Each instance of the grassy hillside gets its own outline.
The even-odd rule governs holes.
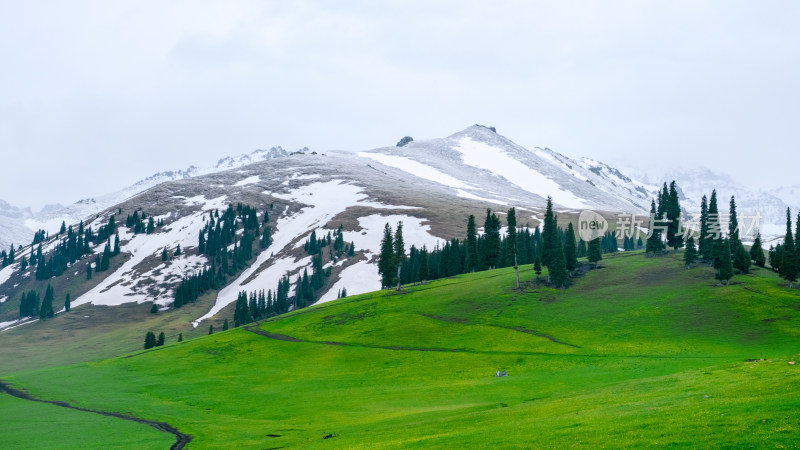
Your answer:
[[[787,363],[800,355],[800,297],[765,270],[734,278],[734,286],[716,287],[710,268],[683,269],[679,254],[656,258],[630,254],[609,258],[564,292],[535,285],[533,272],[524,269],[525,289],[513,290],[513,269],[478,273],[409,288],[399,294],[387,291],[359,296],[304,310],[245,329],[237,329],[103,361],[12,374],[3,379],[39,398],[68,401],[75,405],[167,422],[193,437],[189,448],[268,448],[283,447],[370,448],[484,446],[522,447],[541,446],[642,447],[655,445],[793,447],[800,445],[800,366]],[[13,414],[14,407],[0,402],[0,415]],[[508,377],[494,377],[497,370],[507,371]]]

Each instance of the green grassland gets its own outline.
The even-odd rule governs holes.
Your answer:
[[[105,360],[15,373],[2,379],[34,396],[168,423],[194,438],[187,448],[250,448],[561,447],[647,447],[651,446],[797,448],[800,444],[800,365],[787,364],[800,355],[800,297],[768,270],[734,278],[732,286],[717,287],[710,268],[683,269],[680,252],[653,259],[634,253],[611,256],[564,291],[543,287],[529,268],[520,271],[526,286],[515,290],[513,268],[477,273],[405,288],[402,292],[384,291],[353,297],[274,318],[248,329],[236,329]],[[6,439],[36,438],[34,432],[16,427]],[[16,407],[3,398],[0,416],[13,415]],[[82,427],[54,416],[51,425]],[[110,433],[126,424],[109,423]],[[494,377],[497,370],[507,371],[508,377]],[[142,427],[143,440],[153,430]],[[116,447],[141,447],[120,442]]]
[[[168,448],[174,440],[172,436],[145,425],[91,413],[72,410],[53,405],[20,399],[7,395],[0,395],[0,411],[2,411],[2,431],[0,435],[0,448],[7,449],[75,449],[123,447],[145,449],[161,449]]]

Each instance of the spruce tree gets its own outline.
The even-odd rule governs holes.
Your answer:
[[[761,268],[765,267],[766,260],[762,246],[761,236],[759,231],[757,229],[755,239],[753,244],[750,250],[750,256],[752,260],[757,266]]]
[[[208,335],[214,334],[213,333],[213,325],[210,325],[209,328]]]
[[[787,207],[787,229],[783,244],[782,245],[783,251],[782,260],[780,266],[780,276],[789,282],[789,287],[793,289],[793,283],[797,280],[798,272],[800,269],[800,264],[798,264],[798,258],[795,244],[791,229],[791,218],[790,209]]]
[[[507,235],[504,242],[505,246],[505,258],[504,265],[507,267],[515,265],[516,261],[518,242],[517,244],[517,225],[515,208],[510,208],[507,213]]]
[[[490,270],[496,268],[499,262],[501,240],[500,237],[500,222],[498,217],[488,208],[484,226],[484,233],[482,241],[482,249],[481,256],[483,260],[481,265]]]
[[[475,271],[478,264],[478,260],[477,233],[475,219],[475,215],[470,215],[468,219],[467,229],[466,244],[465,272],[470,273]]]
[[[680,230],[680,219],[681,211],[676,182],[673,180],[670,185],[669,192],[668,203],[666,208],[667,218],[669,220],[667,230],[667,241],[669,246],[676,250],[683,246],[682,230]]]
[[[54,317],[54,312],[53,308],[52,303],[54,299],[54,291],[51,285],[48,284],[41,306],[39,313],[41,321],[46,319]]]
[[[587,252],[588,261],[596,267],[598,262],[602,259],[601,242],[601,238],[597,237],[589,242]]]
[[[92,267],[91,263],[87,263],[86,268],[86,280],[91,280],[92,278]]]
[[[745,248],[743,244],[739,242],[735,249],[732,256],[733,260],[733,266],[739,273],[744,274],[748,273],[751,265],[751,259],[750,255]]]
[[[166,247],[165,247],[162,249],[161,256],[162,263],[163,262],[167,261],[168,257],[168,255]]]
[[[664,249],[662,240],[661,239],[661,230],[657,230],[656,228],[658,224],[657,218],[658,214],[655,201],[651,199],[651,217],[650,232],[647,241],[645,253],[651,253],[655,254],[662,251]]]
[[[396,291],[400,291],[401,287],[401,270],[403,262],[406,260],[405,248],[402,230],[402,220],[397,225],[394,237],[393,245],[394,257],[394,263],[397,269],[396,277],[397,285]]]
[[[149,331],[146,334],[146,336],[144,346],[144,350],[152,348],[156,346],[156,337],[154,333]]]
[[[387,221],[384,228],[384,235],[381,242],[381,251],[379,256],[378,267],[379,274],[381,275],[381,281],[382,289],[393,285],[393,282],[396,272],[394,253],[394,241],[391,228]]]
[[[561,243],[561,238],[556,238],[556,245],[551,255],[551,262],[548,268],[550,281],[554,287],[558,288],[565,287],[568,279],[568,274],[566,266],[566,261],[563,247]]]
[[[736,247],[741,243],[740,239],[740,235],[738,223],[738,219],[736,209],[735,197],[733,195],[730,200],[730,213],[728,227],[728,238],[730,241],[731,248],[735,251]]]
[[[702,246],[704,252],[700,255],[704,261],[714,260],[715,269],[717,265],[715,253],[718,253],[719,247],[715,242],[721,240],[721,230],[717,200],[716,190],[713,190],[711,196],[707,212],[706,234],[699,237],[705,242]]]
[[[421,283],[424,284],[427,280],[429,276],[429,257],[427,249],[423,245],[423,249],[420,253],[419,278]]]
[[[69,312],[71,308],[71,302],[70,293],[67,293],[65,299],[64,307],[65,311],[65,312]]]
[[[578,258],[583,258],[587,256],[587,247],[586,243],[583,239],[579,239],[577,247],[577,251],[576,256]]]
[[[572,222],[569,222],[567,227],[566,234],[564,242],[564,250],[566,265],[568,271],[574,271],[577,267],[577,259],[576,238]]]
[[[183,340],[182,333],[179,333],[178,339],[177,340],[178,342],[182,342]]]
[[[533,268],[536,275],[536,279],[538,280],[542,270],[541,258],[538,253],[535,255]]]
[[[690,269],[691,267],[697,259],[698,255],[698,251],[695,247],[694,237],[690,235],[687,240],[686,244],[686,248],[684,254],[684,263],[686,268]]]
[[[552,198],[548,195],[546,209],[541,238],[542,243],[541,254],[542,264],[547,267],[549,267],[550,261],[555,248],[555,243],[558,235],[556,222],[552,207],[553,207]]]
[[[165,342],[165,335],[163,331],[158,335],[156,346],[163,346]]]
[[[227,331],[229,328],[229,326],[227,318],[225,318],[224,321],[222,331]]]
[[[720,262],[717,277],[722,285],[727,285],[730,279],[733,275],[733,270],[731,256],[730,239],[723,239],[718,245],[722,250],[720,256],[719,254]]]
[[[157,314],[159,311],[158,305],[154,302],[153,303],[151,307],[150,312],[152,314]]]

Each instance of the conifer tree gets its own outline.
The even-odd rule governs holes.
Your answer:
[[[720,261],[717,278],[722,285],[727,285],[730,279],[733,275],[733,270],[731,256],[730,239],[721,239],[718,245],[722,250],[720,256],[719,254]]]
[[[533,268],[536,275],[536,279],[538,280],[540,275],[542,271],[541,257],[537,253],[534,258],[534,263]]]
[[[797,280],[798,272],[800,269],[800,264],[798,264],[798,258],[795,244],[791,229],[791,218],[790,209],[787,207],[787,229],[783,244],[782,245],[783,251],[782,260],[780,266],[780,276],[789,282],[789,287],[793,289],[793,283]]]
[[[478,264],[478,258],[477,233],[475,219],[475,215],[470,215],[468,219],[466,242],[466,247],[465,270],[468,273],[474,272]]]
[[[400,292],[401,286],[401,270],[403,262],[406,260],[405,248],[402,231],[402,220],[397,225],[394,237],[393,247],[395,261],[394,263],[397,269],[397,286],[396,290]]]
[[[574,271],[577,267],[577,258],[576,239],[574,229],[572,222],[569,222],[567,227],[565,239],[564,244],[564,251],[566,263],[566,267],[568,271]]]
[[[706,233],[699,238],[705,242],[702,246],[704,252],[700,255],[704,261],[714,260],[715,269],[717,265],[715,253],[718,253],[719,246],[714,243],[721,239],[721,231],[718,206],[717,205],[717,199],[716,190],[713,190],[711,196],[707,212]]]
[[[151,304],[150,313],[152,314],[156,314],[160,311],[159,310],[158,306],[154,301],[152,305]]]
[[[668,203],[666,208],[666,212],[668,221],[667,234],[667,241],[669,246],[676,250],[683,246],[683,239],[680,228],[680,219],[681,211],[676,182],[673,180],[670,185],[668,197]]]
[[[86,280],[91,280],[92,278],[92,267],[91,263],[87,263],[86,268]]]
[[[733,195],[730,200],[730,214],[728,226],[728,239],[730,240],[731,248],[735,251],[736,247],[741,243],[738,223],[738,219],[736,209],[735,197]]]
[[[210,325],[209,328],[208,335],[214,334],[213,333],[213,325]]]
[[[179,333],[178,339],[177,340],[178,342],[182,342],[183,340],[182,333]]]
[[[384,228],[384,235],[381,242],[381,251],[379,256],[378,267],[381,278],[382,287],[385,288],[393,285],[393,282],[396,270],[394,254],[394,240],[391,228],[387,221]]]
[[[346,298],[347,296],[347,292],[345,287],[343,287],[341,293],[341,298]]]
[[[162,262],[163,262],[167,261],[168,257],[168,255],[166,247],[165,246],[162,250],[161,257]]]
[[[41,306],[39,314],[40,314],[40,319],[43,320],[54,317],[54,312],[52,304],[54,299],[54,291],[51,285],[48,284]]]
[[[427,249],[423,245],[423,248],[420,253],[419,278],[420,282],[423,284],[426,282],[429,276],[429,257]]]
[[[578,240],[576,256],[578,258],[583,258],[587,256],[587,247],[586,243],[582,238]]]
[[[156,337],[154,333],[149,331],[146,334],[146,336],[144,346],[145,351],[146,350],[152,348],[156,346]]]
[[[227,318],[225,318],[223,325],[222,331],[227,331],[229,328],[229,326]]]
[[[684,263],[686,268],[690,269],[691,267],[697,259],[698,255],[697,249],[695,248],[694,237],[690,235],[687,240],[686,244],[686,248],[684,254]]]
[[[656,254],[664,249],[662,240],[661,239],[661,230],[656,229],[658,223],[657,219],[658,215],[657,209],[654,200],[651,200],[651,216],[653,219],[651,220],[649,237],[647,239],[646,253],[651,253]]]
[[[751,265],[751,258],[749,254],[742,243],[739,242],[732,256],[733,262],[733,266],[739,273],[744,274],[748,273]]]
[[[65,299],[64,307],[65,311],[65,312],[69,312],[71,308],[71,302],[70,293],[67,293]]]
[[[165,342],[165,335],[163,331],[158,335],[156,346],[163,346]]]
[[[501,240],[500,237],[500,222],[498,217],[488,208],[484,226],[484,233],[482,241],[481,257],[483,258],[482,266],[491,270],[497,267],[499,261]]]
[[[504,264],[506,267],[515,265],[516,260],[518,243],[517,242],[517,224],[515,208],[511,207],[507,213],[507,235],[505,241],[505,259]]]
[[[757,266],[762,268],[765,267],[766,260],[762,246],[761,236],[759,231],[757,229],[755,239],[753,244],[750,250],[750,256],[752,260]]]
[[[602,259],[601,242],[601,238],[597,237],[589,242],[587,252],[588,261],[596,267],[598,262]]]
[[[542,243],[541,256],[542,264],[547,267],[549,267],[550,261],[555,248],[556,239],[558,235],[556,222],[552,207],[553,207],[552,198],[548,195],[544,221],[542,229],[541,239]]]
[[[120,243],[119,234],[117,233],[116,232],[115,236],[113,254],[115,256],[120,254]]]
[[[551,262],[548,270],[550,281],[554,287],[558,288],[565,287],[568,279],[568,274],[566,266],[566,262],[563,248],[560,237],[556,237],[556,244],[551,255]]]
[[[174,253],[174,256],[180,256],[182,252],[180,245],[181,244],[178,244]],[[244,237],[243,240],[244,242]]]

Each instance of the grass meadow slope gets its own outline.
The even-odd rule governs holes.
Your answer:
[[[537,285],[530,267],[522,270],[523,290],[513,290],[513,268],[477,273],[406,288],[400,293],[381,291],[309,308],[258,324],[100,361],[20,372],[4,376],[4,381],[38,398],[68,402],[72,405],[166,422],[194,438],[187,448],[303,448],[604,447],[649,447],[654,446],[791,448],[800,446],[800,365],[788,364],[800,355],[800,297],[766,269],[734,278],[732,286],[717,287],[710,268],[683,269],[680,252],[653,259],[634,253],[609,257],[564,292]],[[77,439],[104,435],[89,430],[114,424],[80,422],[62,412],[48,417],[49,429],[69,429],[64,442],[90,448]],[[97,441],[95,447],[142,448],[158,440],[149,427],[119,421],[117,446]],[[18,425],[3,433],[0,442],[27,442],[32,449],[50,446],[46,436]],[[54,407],[0,396],[0,416],[9,417],[21,413],[42,417],[30,408]],[[133,432],[141,433],[142,444],[121,440]],[[507,371],[508,377],[494,377],[496,371]]]

